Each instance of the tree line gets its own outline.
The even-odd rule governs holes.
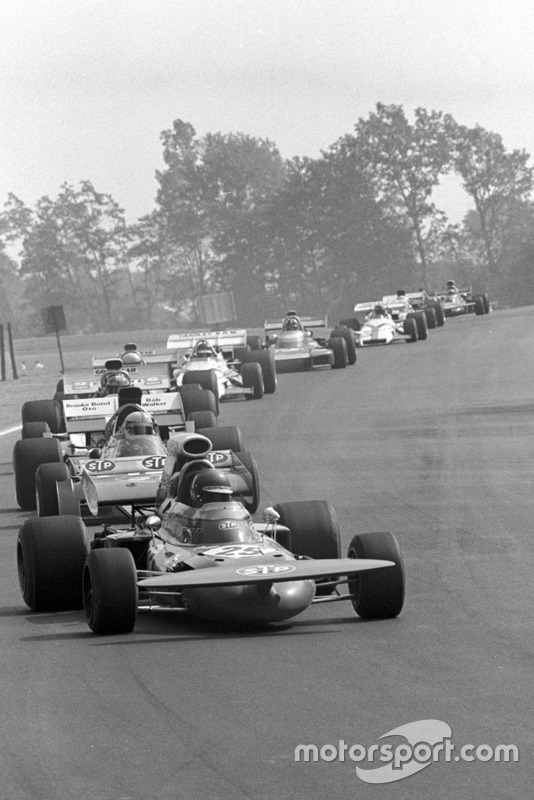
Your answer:
[[[164,168],[156,172],[157,190],[153,212],[128,225],[123,211],[110,195],[98,192],[89,180],[75,187],[64,183],[56,199],[43,196],[32,209],[11,193],[0,216],[1,317],[14,320],[17,336],[30,335],[40,328],[40,308],[50,305],[64,305],[72,332],[198,325],[195,301],[198,295],[233,291],[238,324],[259,327],[267,316],[279,316],[291,305],[304,314],[328,314],[333,319],[350,314],[354,303],[376,298],[399,288],[441,290],[449,277],[485,291],[502,306],[534,303],[532,260],[534,249],[533,173],[526,150],[507,151],[500,136],[481,127],[468,128],[456,122],[449,114],[417,108],[410,120],[400,105],[379,105],[318,157],[283,160],[273,142],[239,133],[198,135],[191,124],[178,119],[161,134]],[[434,202],[434,190],[446,175],[456,175],[473,205],[461,224],[452,224]]]

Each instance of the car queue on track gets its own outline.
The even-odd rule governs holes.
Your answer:
[[[23,406],[22,439],[15,445],[13,457],[18,504],[25,510],[37,509],[37,518],[28,518],[19,531],[17,549],[19,582],[24,601],[34,611],[84,607],[90,629],[96,633],[128,633],[134,628],[139,608],[161,606],[187,610],[200,617],[237,622],[269,623],[292,618],[315,603],[349,599],[360,617],[374,619],[398,616],[404,603],[404,567],[397,541],[391,533],[355,535],[345,558],[341,558],[339,529],[334,511],[328,502],[314,500],[285,503],[264,510],[261,524],[252,518],[259,505],[259,478],[255,458],[244,450],[240,429],[217,426],[218,404],[203,408],[202,391],[221,401],[225,393],[255,398],[276,387],[276,371],[339,367],[355,364],[357,346],[426,339],[428,328],[444,326],[442,299],[399,290],[396,296],[385,296],[381,303],[355,305],[355,316],[344,320],[325,338],[315,338],[311,327],[327,321],[299,317],[291,310],[282,321],[265,323],[266,340],[239,331],[186,333],[169,338],[167,347],[179,353],[150,384],[159,356],[128,345],[121,359],[103,359],[103,370],[94,361],[91,374],[65,375],[53,401],[30,401]],[[201,368],[188,370],[200,345],[212,348]],[[150,445],[151,452],[126,453],[126,444]],[[97,522],[102,526],[91,539],[88,524]],[[239,343],[228,350],[231,334],[239,334]],[[247,379],[247,364],[254,365],[255,379]],[[478,316],[482,301],[475,301],[472,307]],[[158,436],[158,413],[165,440]]]

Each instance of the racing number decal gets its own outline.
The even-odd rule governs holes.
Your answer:
[[[142,460],[142,465],[148,469],[158,470],[163,468],[165,459],[165,456],[152,456]]]
[[[268,552],[275,552],[277,548],[262,548],[255,546],[237,545],[227,545],[210,548],[205,551],[206,555],[214,557],[221,557],[236,558],[262,555]]]
[[[104,472],[112,471],[116,465],[113,461],[107,460],[96,460],[90,461],[85,465],[85,470],[91,473]]]

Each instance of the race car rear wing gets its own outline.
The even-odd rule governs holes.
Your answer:
[[[108,420],[118,410],[119,400],[118,395],[109,395],[104,397],[93,397],[70,399],[63,399],[63,408],[67,433],[87,433],[103,431]],[[185,424],[185,417],[181,395],[177,392],[167,392],[142,393],[141,404],[155,419],[159,426],[177,427]]]
[[[317,327],[324,328],[328,327],[328,320],[327,316],[320,318],[318,318],[303,316],[298,317],[304,328],[315,328]],[[277,330],[281,330],[286,317],[278,320],[265,320],[264,327],[266,332]]]
[[[145,365],[154,364],[168,365],[172,360],[172,355],[166,351],[144,350],[136,350],[135,352],[140,355]],[[93,355],[92,358],[92,367],[103,367],[112,359],[117,359],[121,360],[121,365],[117,368],[127,370],[133,365],[123,365],[121,358],[124,353],[118,353],[113,356]]]
[[[141,364],[113,367],[128,373],[132,385],[140,387],[144,392],[169,389],[171,385],[171,379],[167,365],[159,361],[159,369],[157,364]],[[100,388],[102,375],[110,370],[104,366],[94,366],[65,372],[63,379],[65,395],[82,395],[91,396]],[[108,364],[111,360],[105,359]]]
[[[238,330],[212,331],[191,331],[169,335],[167,342],[167,349],[176,351],[182,353],[192,349],[199,340],[206,340],[215,348],[222,350],[246,346],[247,333],[246,329],[236,329]]]

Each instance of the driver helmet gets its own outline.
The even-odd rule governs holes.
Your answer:
[[[232,492],[233,493],[228,475],[224,471],[216,469],[205,470],[196,475],[193,481],[191,489],[192,494],[196,501],[202,505],[206,503],[215,502],[225,502],[231,499]]]
[[[131,412],[125,419],[122,427],[122,431],[126,440],[130,440],[140,436],[153,436],[158,434],[158,427],[151,415],[143,410]]]
[[[380,304],[376,304],[373,310],[375,315],[378,316],[386,316],[386,312],[385,307]]]
[[[455,288],[450,287],[450,288],[447,289],[447,294],[450,295],[454,295],[457,293]]]
[[[101,379],[101,388],[105,394],[117,394],[120,388],[131,385],[130,379],[127,373],[123,371],[117,371],[113,372],[109,372],[104,374]]]
[[[300,330],[301,326],[300,321],[295,312],[288,312],[288,313],[284,322],[284,330],[288,331],[293,330]]]
[[[448,289],[453,288],[455,288],[455,281],[453,280],[448,280],[446,283],[446,285]]]
[[[196,345],[194,350],[193,357],[200,358],[208,358],[212,357],[216,355],[214,350],[210,343],[206,340],[200,340]]]
[[[140,364],[144,363],[141,356],[138,352],[130,351],[126,351],[122,357],[122,361],[123,365],[129,365]]]
[[[405,290],[401,289],[399,290],[397,290],[397,297],[406,297],[406,293]]]

